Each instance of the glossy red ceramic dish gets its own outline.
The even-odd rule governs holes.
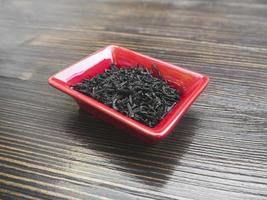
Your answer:
[[[209,81],[208,77],[159,60],[118,46],[110,45],[92,54],[73,65],[61,71],[49,78],[49,84],[74,98],[82,109],[90,113],[94,116],[102,119],[107,122],[115,125],[147,142],[154,142],[162,139],[170,133],[191,105],[206,87]],[[104,72],[105,69],[109,68],[109,63],[114,63],[121,66],[130,66],[138,64],[144,65],[146,67],[150,70],[152,64],[156,64],[163,78],[169,82],[172,86],[181,91],[181,99],[176,105],[165,117],[159,124],[152,128],[138,122],[101,103],[83,94],[71,89],[71,86],[86,78],[90,78]]]

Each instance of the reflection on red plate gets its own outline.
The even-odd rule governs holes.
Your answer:
[[[118,46],[111,45],[92,54],[73,65],[63,70],[49,78],[49,84],[73,97],[78,103],[81,109],[86,110],[94,116],[102,119],[109,123],[113,124],[134,135],[148,142],[154,142],[162,139],[170,133],[187,110],[208,84],[209,79],[208,77],[173,65],[141,54]],[[152,64],[156,64],[164,79],[168,81],[171,85],[181,91],[181,99],[176,105],[166,116],[160,123],[153,128],[151,128],[132,119],[101,103],[70,88],[70,86],[86,78],[91,78],[107,69],[110,63],[114,63],[121,66],[130,66],[140,64],[150,69]]]

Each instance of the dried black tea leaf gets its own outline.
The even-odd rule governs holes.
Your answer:
[[[103,73],[96,76],[91,79],[84,79],[83,81],[72,86],[73,89],[78,91],[97,100],[137,121],[142,123],[150,127],[156,126],[176,104],[180,98],[179,91],[169,86],[162,76],[156,65],[152,64],[152,72],[148,71],[144,66],[139,65],[128,68],[120,68],[114,64],[110,64],[110,68]]]

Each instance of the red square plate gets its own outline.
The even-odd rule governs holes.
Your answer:
[[[73,65],[61,71],[49,78],[49,84],[74,98],[82,109],[86,110],[94,116],[102,119],[109,123],[113,124],[134,135],[148,142],[154,142],[162,139],[168,135],[173,129],[181,118],[189,108],[190,106],[206,87],[208,83],[209,79],[208,77],[159,60],[118,46],[110,45],[92,54]],[[94,99],[72,89],[71,86],[86,78],[90,78],[104,72],[105,69],[109,68],[109,63],[114,63],[123,66],[130,66],[140,64],[151,70],[151,65],[155,63],[163,78],[169,82],[170,84],[181,92],[181,99],[176,105],[165,117],[159,124],[152,128],[138,122],[101,103]]]

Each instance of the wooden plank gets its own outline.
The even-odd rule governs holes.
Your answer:
[[[265,1],[258,0],[212,1],[203,0],[159,1],[128,1],[112,0],[91,1],[79,0],[75,1],[67,0],[51,1],[12,0],[0,2],[0,107],[0,199],[231,199],[267,199],[267,136],[266,132],[267,100],[266,84],[267,72],[267,5]],[[78,110],[75,103],[71,98],[52,88],[47,83],[48,77],[90,53],[109,44],[117,44],[210,76],[211,80],[208,88],[192,107],[172,133],[166,140],[154,145],[145,145],[121,131]]]

